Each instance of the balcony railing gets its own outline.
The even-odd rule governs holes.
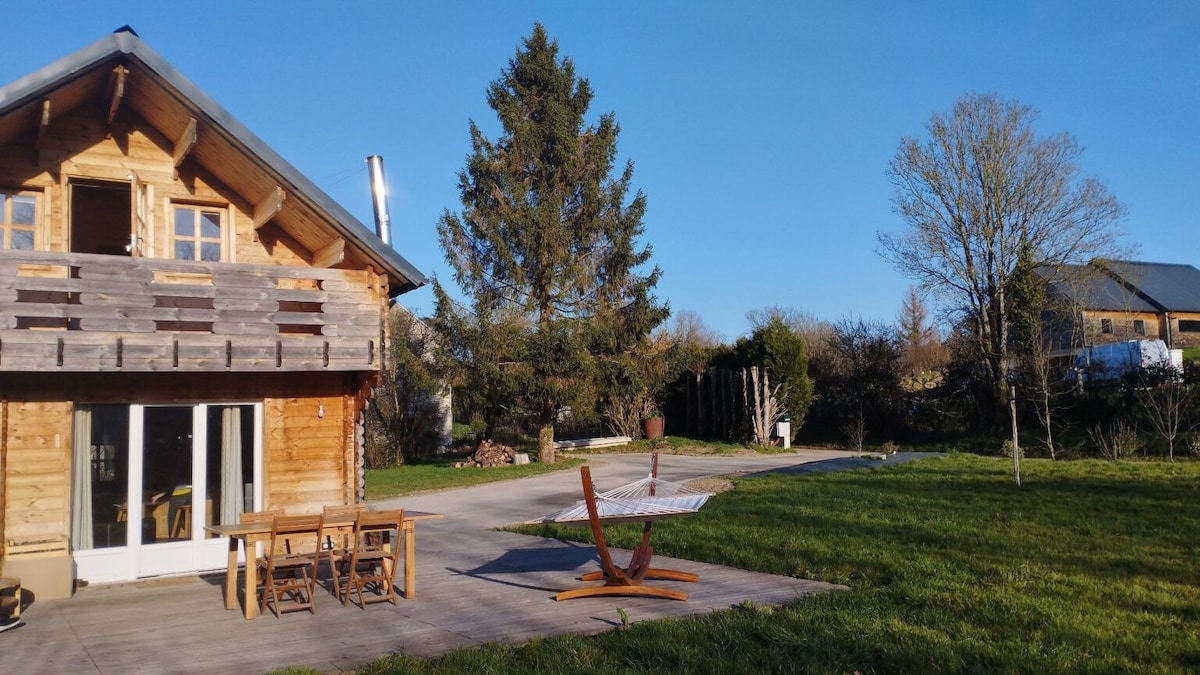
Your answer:
[[[381,368],[385,292],[374,275],[366,271],[267,265],[210,263],[88,254],[0,250],[0,371],[83,372],[112,371],[361,371]]]

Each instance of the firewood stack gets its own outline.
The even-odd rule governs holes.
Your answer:
[[[485,440],[480,442],[475,451],[464,461],[456,464],[456,467],[470,466],[475,467],[487,467],[500,466],[513,463],[517,451],[511,447],[489,440]]]

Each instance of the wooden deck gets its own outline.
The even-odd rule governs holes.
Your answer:
[[[392,605],[344,606],[318,589],[316,616],[306,612],[246,621],[241,612],[223,610],[222,574],[84,588],[67,600],[34,603],[22,613],[27,626],[0,634],[2,662],[20,664],[21,673],[260,673],[292,665],[303,665],[329,672],[347,671],[395,651],[423,658],[488,642],[522,643],[533,638],[563,633],[594,634],[619,626],[618,606],[634,621],[701,614],[730,607],[748,599],[759,605],[785,603],[813,593],[842,588],[834,585],[664,558],[655,562],[700,575],[700,583],[661,582],[689,592],[687,602],[635,597],[577,599],[556,603],[555,593],[578,586],[580,573],[597,570],[597,555],[593,547],[507,533],[465,528],[452,518],[423,525],[417,537],[417,597]],[[614,553],[621,560],[627,552]]]

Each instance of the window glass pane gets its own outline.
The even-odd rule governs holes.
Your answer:
[[[74,432],[81,435],[74,438],[71,476],[73,493],[81,500],[72,504],[72,545],[79,550],[119,547],[127,544],[127,529],[130,518],[127,484],[128,450],[128,405],[80,405],[75,408]],[[143,505],[143,513],[149,513],[148,505]]]
[[[11,222],[14,224],[33,225],[35,217],[35,207],[36,203],[34,197],[25,195],[17,195],[12,197],[12,217]]]
[[[175,208],[175,235],[195,237],[194,213],[191,209],[181,208]]]
[[[201,242],[201,260],[209,262],[221,262],[221,248],[219,244],[206,242]]]
[[[175,259],[186,260],[195,260],[195,254],[194,243],[190,241],[176,241],[175,246]]]
[[[34,232],[30,230],[12,230],[11,235],[12,240],[11,249],[28,250],[34,249]]]
[[[200,236],[206,238],[219,238],[221,233],[220,226],[220,216],[219,212],[209,211],[201,212],[201,229]]]

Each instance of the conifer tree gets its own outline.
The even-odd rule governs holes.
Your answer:
[[[583,403],[600,357],[636,347],[668,314],[651,293],[661,272],[656,268],[640,275],[637,269],[650,260],[651,249],[634,241],[644,231],[645,196],[638,190],[627,204],[633,169],[631,161],[614,177],[619,129],[613,113],[603,114],[594,126],[584,122],[593,94],[587,79],[577,77],[571,59],[558,59],[558,42],[549,40],[541,24],[537,24],[486,94],[502,128],[498,139],[490,141],[473,121],[470,125],[472,152],[459,178],[462,214],[446,211],[439,222],[439,237],[458,284],[470,299],[477,326],[496,316],[525,318],[525,329],[507,338],[521,343],[504,350],[468,349],[473,354],[504,352],[520,356],[503,367],[512,388],[510,405],[527,413],[537,426],[541,461],[554,462],[554,425],[562,409]],[[481,337],[489,332],[477,329],[468,333]]]

